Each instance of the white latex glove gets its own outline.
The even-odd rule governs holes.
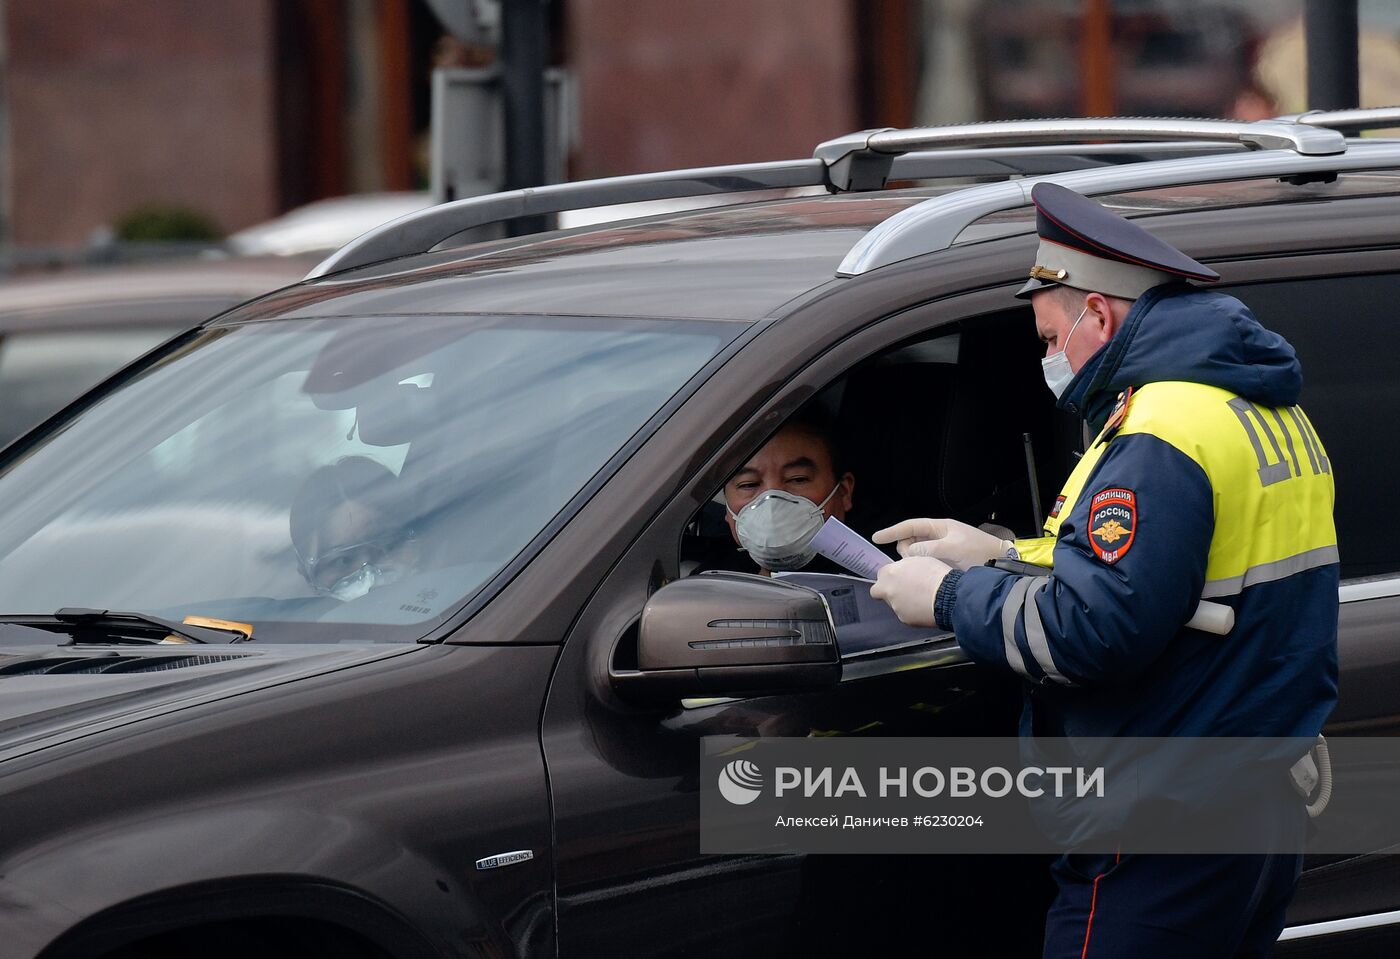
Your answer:
[[[907,520],[875,533],[871,539],[878,544],[897,543],[898,552],[904,557],[926,556],[936,558],[959,570],[965,570],[1005,556],[1012,543],[963,523],[949,519],[920,518]]]
[[[914,626],[935,626],[934,601],[939,588],[951,567],[935,558],[920,556],[903,559],[881,567],[876,582],[869,592],[872,598],[885,601],[904,624]]]

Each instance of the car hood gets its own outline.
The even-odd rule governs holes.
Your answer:
[[[0,646],[0,761],[118,726],[260,689],[419,651],[426,646],[387,643],[371,645],[330,644],[205,646]]]

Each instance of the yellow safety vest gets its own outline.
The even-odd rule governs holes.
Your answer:
[[[1263,408],[1227,390],[1191,382],[1166,381],[1149,384],[1131,393],[1121,413],[1115,413],[1071,473],[1044,525],[1045,536],[1014,541],[1022,560],[1050,568],[1062,524],[1073,512],[1102,455],[1115,437],[1134,434],[1154,435],[1191,459],[1202,469],[1213,490],[1214,524],[1202,598],[1233,596],[1254,583],[1268,582],[1339,560],[1333,519],[1334,489],[1331,461],[1301,407]]]

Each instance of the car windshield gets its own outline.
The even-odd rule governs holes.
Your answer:
[[[646,422],[743,327],[733,323],[559,317],[397,316],[263,322],[206,329],[34,444],[14,450],[0,476],[0,614],[49,614],[64,606],[137,611],[169,618],[208,617],[254,624],[256,640],[413,640],[432,631],[525,549]],[[346,631],[345,624],[374,624],[382,629]]]

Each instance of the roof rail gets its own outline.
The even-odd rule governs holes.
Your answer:
[[[1316,123],[1134,118],[1095,118],[998,122],[913,129],[864,131],[820,143],[811,159],[700,168],[565,183],[468,198],[434,206],[387,223],[350,242],[310,270],[306,279],[426,251],[467,230],[516,218],[634,202],[764,190],[820,186],[835,192],[880,189],[891,179],[1037,175],[1172,156],[1191,157],[1242,149],[1274,149],[1307,156],[1344,153],[1348,141],[1338,132]]]
[[[1349,132],[1359,132],[1363,130],[1395,128],[1400,127],[1400,106],[1325,111],[1316,110],[1279,117],[1278,120],[1334,129]]]
[[[1197,140],[1235,143],[1258,149],[1282,149],[1305,155],[1337,154],[1347,150],[1344,136],[1325,127],[1277,120],[1237,121],[1160,118],[1090,118],[1082,119],[1022,120],[895,130],[890,128],[864,131],[825,141],[813,153],[827,164],[832,185],[841,190],[874,188],[889,176],[891,157],[921,149],[1103,141],[1168,141]]]
[[[396,257],[425,252],[445,240],[468,229],[515,218],[611,204],[713,194],[822,185],[826,182],[824,167],[820,160],[813,159],[680,170],[557,184],[462,199],[435,206],[392,220],[344,246],[308,272],[307,279]]]
[[[1352,142],[1344,154],[1318,156],[1277,150],[1139,163],[987,184],[933,198],[897,213],[872,229],[848,253],[836,271],[839,276],[856,276],[920,255],[947,249],[967,226],[989,214],[1030,204],[1030,191],[1036,182],[1049,180],[1088,195],[1189,184],[1273,176],[1332,173],[1400,165],[1400,142],[1382,140]]]
[[[692,169],[580,181],[467,198],[427,208],[389,222],[350,242],[310,270],[307,279],[429,250],[444,241],[467,230],[520,217],[643,201],[789,188],[820,186],[835,190],[828,177],[828,167],[821,159],[809,159]],[[1192,141],[1130,144],[1117,143],[1065,146],[1037,145],[991,149],[945,150],[910,153],[893,158],[889,179],[926,179],[958,177],[1039,175],[1097,166],[1176,156],[1194,156],[1241,149],[1240,144]]]
[[[986,176],[1029,176],[1160,159],[1208,155],[1246,150],[1244,144],[1200,141],[1173,141],[1150,143],[1114,143],[1010,146],[993,148],[947,149],[913,152],[894,156],[887,177],[875,185],[859,189],[879,189],[894,181]],[[827,187],[834,192],[846,192],[832,183]]]

